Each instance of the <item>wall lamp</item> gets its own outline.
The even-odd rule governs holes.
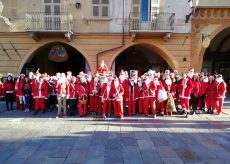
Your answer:
[[[75,2],[75,6],[77,9],[81,8],[81,3],[77,2],[76,4]]]

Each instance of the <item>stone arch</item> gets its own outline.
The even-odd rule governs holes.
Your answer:
[[[198,68],[199,66],[198,70],[201,70],[204,56],[205,54],[206,48],[204,48],[203,45],[199,51],[198,58],[198,63],[199,61]],[[230,26],[221,26],[219,27],[211,33],[210,38],[211,42],[214,38],[215,39],[216,36],[220,33],[226,29],[230,27]]]
[[[158,44],[154,44],[147,42],[142,42],[138,43],[132,43],[127,45],[123,48],[113,53],[113,54],[108,63],[108,67],[111,68],[113,62],[116,58],[118,56],[124,51],[129,48],[133,46],[143,46],[143,48],[147,48],[154,52],[158,55],[162,57],[170,66],[172,69],[180,71],[179,65],[177,61],[175,60],[173,55],[164,47]]]
[[[65,44],[70,46],[72,47],[81,53],[81,54],[85,59],[88,63],[91,70],[92,68],[92,61],[89,60],[89,58],[84,50],[83,51],[80,47],[73,43],[69,42],[67,42],[58,40],[56,41],[46,41],[36,45],[35,47],[30,50],[22,60],[19,67],[18,66],[17,74],[20,74],[22,69],[23,69],[23,67],[26,63],[28,61],[34,57],[39,50],[50,44],[55,43]]]

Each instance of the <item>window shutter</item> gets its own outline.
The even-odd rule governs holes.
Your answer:
[[[51,3],[51,0],[44,0],[44,3]]]
[[[99,15],[99,6],[93,6],[93,15],[94,17],[98,17]]]
[[[101,0],[101,4],[109,4],[109,0]]]
[[[99,4],[99,0],[92,0],[92,4]]]
[[[108,13],[108,6],[102,6],[102,17],[108,17],[109,16]]]

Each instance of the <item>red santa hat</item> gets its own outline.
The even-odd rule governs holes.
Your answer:
[[[194,68],[190,68],[189,67],[188,72],[195,72]]]
[[[72,72],[71,71],[67,71],[67,75],[72,75]]]
[[[214,80],[214,76],[209,76],[209,80]]]

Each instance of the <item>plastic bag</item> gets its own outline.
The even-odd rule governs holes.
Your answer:
[[[167,100],[168,96],[167,98],[167,92],[165,90],[161,90],[161,88],[158,93],[158,97],[157,98],[160,103],[166,100]]]

